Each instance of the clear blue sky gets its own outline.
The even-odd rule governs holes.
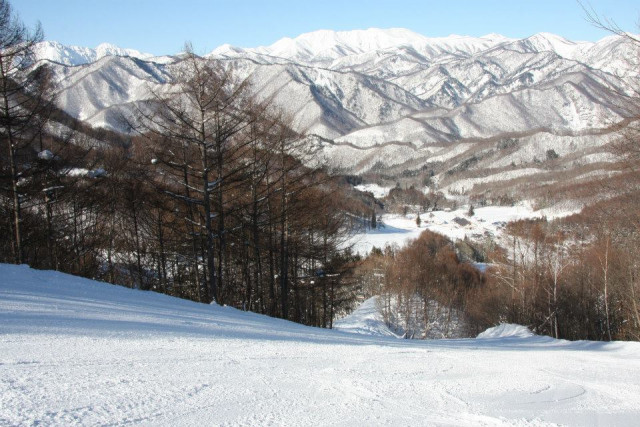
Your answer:
[[[11,0],[13,8],[27,25],[32,26],[39,20],[44,28],[46,39],[58,41],[64,44],[92,47],[104,42],[159,55],[178,53],[186,41],[191,41],[197,53],[207,53],[225,42],[242,48],[270,44],[283,37],[294,37],[300,34],[320,29],[347,30],[354,29],[402,27],[433,37],[455,34],[479,36],[494,32],[516,38],[526,37],[539,32],[552,32],[573,40],[598,40],[608,34],[587,23],[580,5],[574,0],[369,0],[103,0]],[[625,30],[638,33],[639,0],[584,0],[601,15],[614,20]]]

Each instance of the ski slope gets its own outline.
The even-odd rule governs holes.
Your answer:
[[[640,343],[567,342],[544,337],[494,332],[482,339],[419,341],[310,328],[225,307],[198,304],[148,292],[136,291],[53,272],[32,270],[24,266],[0,265],[0,425],[297,425],[464,425],[637,425],[640,415]],[[372,319],[372,310],[363,310],[363,320]],[[356,328],[357,314],[346,322]]]
[[[346,332],[365,335],[400,338],[400,337],[390,330],[385,322],[379,306],[380,304],[379,297],[375,296],[366,300],[349,315],[341,319],[337,320],[333,323],[333,329]]]

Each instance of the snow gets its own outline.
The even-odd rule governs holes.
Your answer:
[[[333,328],[337,330],[352,333],[376,336],[399,337],[391,331],[385,323],[381,313],[379,297],[375,296],[366,300],[355,310],[349,315],[334,322]]]
[[[476,338],[479,339],[491,339],[512,337],[521,338],[526,338],[535,336],[527,327],[521,325],[513,324],[503,324],[490,328],[479,334]]]
[[[426,229],[446,236],[453,240],[462,240],[466,237],[474,239],[481,239],[485,236],[500,238],[506,223],[519,220],[545,217],[549,219],[567,216],[576,212],[576,208],[534,210],[530,204],[524,203],[513,206],[490,206],[474,208],[474,216],[468,217],[468,205],[453,211],[435,211],[420,214],[421,226],[417,227],[415,214],[409,214],[405,217],[397,214],[382,214],[382,225],[377,228],[354,234],[344,245],[352,247],[353,252],[364,256],[370,253],[373,247],[384,249],[387,245],[401,247],[405,245],[411,240],[417,238]],[[461,217],[470,223],[467,225],[462,225],[454,220]]]
[[[403,246],[411,240],[417,238],[423,230],[418,228],[415,222],[410,216],[404,217],[398,215],[388,214],[382,215],[382,222],[378,224],[377,229],[370,229],[353,235],[345,242],[345,246],[351,247],[353,252],[365,256],[370,253],[373,247],[382,249],[389,245]]]
[[[127,56],[140,59],[147,60],[155,58],[152,54],[144,53],[131,49],[124,49],[108,43],[103,43],[99,45],[94,49],[76,46],[66,46],[54,41],[44,41],[36,44],[34,50],[37,61],[46,60],[70,66],[75,66],[92,63],[106,56]]]
[[[539,52],[544,51],[548,51],[553,52],[568,59],[579,60],[582,55],[596,44],[595,43],[582,41],[578,42],[574,42],[557,35],[543,32],[544,33],[539,33],[521,41],[521,43],[529,46]]]
[[[460,179],[442,189],[451,192],[463,192],[472,189],[477,184],[484,184],[490,182],[511,180],[526,176],[535,175],[542,175],[545,171],[538,168],[525,168],[521,169],[506,171],[486,176],[476,178]]]
[[[311,328],[221,306],[199,304],[148,292],[137,291],[54,272],[32,270],[25,266],[0,265],[0,424],[5,425],[357,425],[454,425],[458,426],[497,425],[636,425],[640,415],[640,343],[569,342],[538,336],[501,338],[416,341]]]
[[[300,35],[294,38],[285,37],[271,45],[254,48],[240,48],[227,45],[220,46],[208,55],[215,57],[245,56],[256,54],[302,62],[330,61],[349,56],[356,56],[372,52],[378,52],[401,47],[409,47],[429,57],[441,55],[446,52],[453,52],[457,54],[469,54],[490,48],[511,40],[501,36],[487,36],[479,38],[456,35],[451,35],[446,37],[430,38],[403,28],[371,28],[364,30],[339,31],[325,30],[320,30]]]
[[[63,173],[68,176],[75,177],[80,177],[99,178],[104,177],[108,174],[106,170],[102,168],[98,168],[93,170],[89,170],[85,168],[71,168],[64,171]]]
[[[363,184],[355,186],[354,188],[360,191],[365,192],[371,192],[375,198],[380,199],[385,198],[389,193],[392,187],[383,187],[377,184],[373,183]]]
[[[86,175],[90,178],[98,178],[107,176],[107,171],[102,168],[97,168],[97,169],[89,171]]]
[[[39,152],[38,154],[38,158],[45,161],[49,161],[55,158],[54,154],[49,150],[47,149],[44,150]]]
[[[64,169],[63,174],[73,177],[86,176],[88,175],[90,171],[88,169],[84,168],[71,168],[66,170],[65,171]]]

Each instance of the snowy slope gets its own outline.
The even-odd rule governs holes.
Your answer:
[[[373,29],[349,31],[318,31],[280,40],[270,46],[245,48],[223,45],[206,56],[233,68],[241,79],[248,78],[257,97],[270,101],[290,119],[296,130],[318,139],[316,161],[348,174],[362,174],[372,171],[392,176],[431,168],[449,189],[462,189],[455,181],[491,176],[494,189],[509,182],[507,171],[522,176],[529,170],[546,170],[579,172],[583,165],[599,164],[603,170],[615,160],[606,147],[615,137],[614,126],[637,114],[634,103],[624,95],[633,96],[638,69],[630,67],[629,58],[637,57],[637,50],[618,35],[595,42],[574,42],[546,32],[523,39],[510,39],[493,33],[481,38],[455,35],[433,39],[405,29]],[[141,53],[104,44],[95,49],[63,46],[51,41],[39,45],[39,58],[50,60],[58,85],[57,103],[69,114],[93,126],[125,131],[139,104],[149,98],[149,90],[168,91],[179,66],[179,57],[154,57]],[[559,160],[539,168],[552,148],[559,156]],[[459,173],[469,159],[477,160],[467,175]],[[517,141],[510,149],[500,148],[505,140]],[[463,192],[472,191],[466,184]]]
[[[392,214],[382,215],[382,220],[376,229],[369,229],[353,234],[345,243],[345,247],[351,247],[354,253],[358,253],[362,256],[368,255],[374,247],[382,249],[388,245],[401,247],[411,240],[418,238],[424,229],[420,229],[416,224],[415,217],[411,216],[404,217]]]
[[[488,235],[501,240],[504,226],[509,222],[519,220],[545,217],[549,219],[567,216],[576,213],[580,209],[551,209],[535,210],[527,204],[512,206],[491,206],[475,208],[475,214],[471,217],[467,216],[468,206],[464,206],[454,211],[442,210],[420,214],[421,224],[417,226],[415,213],[404,216],[396,214],[382,214],[380,227],[373,229],[369,229],[353,234],[344,245],[351,247],[354,252],[365,256],[370,253],[373,247],[383,250],[387,245],[402,247],[409,241],[418,237],[423,231],[428,230],[444,235],[454,241],[462,240],[466,237],[473,239],[483,239]],[[454,220],[461,217],[469,223],[463,226]]]
[[[521,325],[513,324],[508,324],[504,323],[497,326],[490,328],[479,334],[476,338],[479,339],[496,339],[513,337],[516,338],[528,338],[534,336],[533,332],[526,327]]]
[[[640,416],[640,343],[565,342],[543,337],[416,341],[315,329],[228,308],[193,303],[155,294],[132,290],[52,272],[30,270],[24,266],[0,265],[0,425],[94,425],[98,424],[175,425],[539,425],[635,425]]]
[[[351,333],[385,337],[394,337],[399,338],[388,327],[385,323],[380,308],[380,304],[379,297],[375,296],[368,299],[361,304],[358,308],[348,315],[341,319],[337,320],[333,323],[333,329]]]
[[[35,47],[35,55],[37,60],[46,60],[70,66],[76,66],[91,63],[107,56],[124,56],[142,59],[152,59],[155,55],[140,52],[133,49],[124,49],[108,43],[103,43],[99,45],[94,49],[77,46],[66,46],[54,41],[44,41],[39,43]]]
[[[263,46],[255,48],[241,48],[224,45],[213,50],[208,56],[217,58],[258,57],[278,58],[293,62],[306,64],[319,63],[330,66],[334,68],[346,65],[339,59],[347,57],[366,58],[368,53],[403,48],[409,48],[430,59],[447,55],[469,55],[504,43],[511,40],[499,35],[489,35],[478,38],[454,35],[448,37],[430,38],[406,29],[400,28],[381,29],[377,28],[370,28],[365,30],[339,31],[321,30],[303,34],[295,38],[284,38],[269,46]]]

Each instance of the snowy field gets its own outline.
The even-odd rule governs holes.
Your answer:
[[[554,423],[573,425],[637,425],[640,418],[640,343],[569,342],[516,333],[508,327],[488,332],[485,339],[410,341],[381,335],[372,306],[343,321],[344,327],[363,334],[315,329],[228,308],[198,304],[147,292],[136,291],[52,272],[35,271],[24,267],[0,265],[0,425],[273,425],[359,425],[550,425]]]
[[[391,214],[382,215],[382,227],[353,235],[344,246],[351,246],[354,252],[366,256],[374,246],[381,249],[388,245],[404,246],[409,240],[417,238],[425,230],[430,230],[444,235],[453,240],[461,240],[467,237],[474,239],[482,239],[486,236],[493,236],[499,240],[504,226],[509,222],[523,219],[538,218],[545,216],[549,219],[569,215],[575,211],[561,211],[541,210],[535,211],[528,205],[519,205],[511,207],[497,206],[491,206],[474,209],[474,216],[468,216],[468,206],[454,211],[437,211],[420,214],[421,222],[420,228],[416,225],[416,214],[409,214],[405,217],[401,215]],[[469,224],[462,225],[455,221],[456,218],[465,219]]]
[[[371,192],[375,198],[380,199],[386,197],[389,193],[391,189],[390,187],[383,187],[377,184],[372,183],[368,184],[362,184],[353,187],[356,189],[363,192]]]

